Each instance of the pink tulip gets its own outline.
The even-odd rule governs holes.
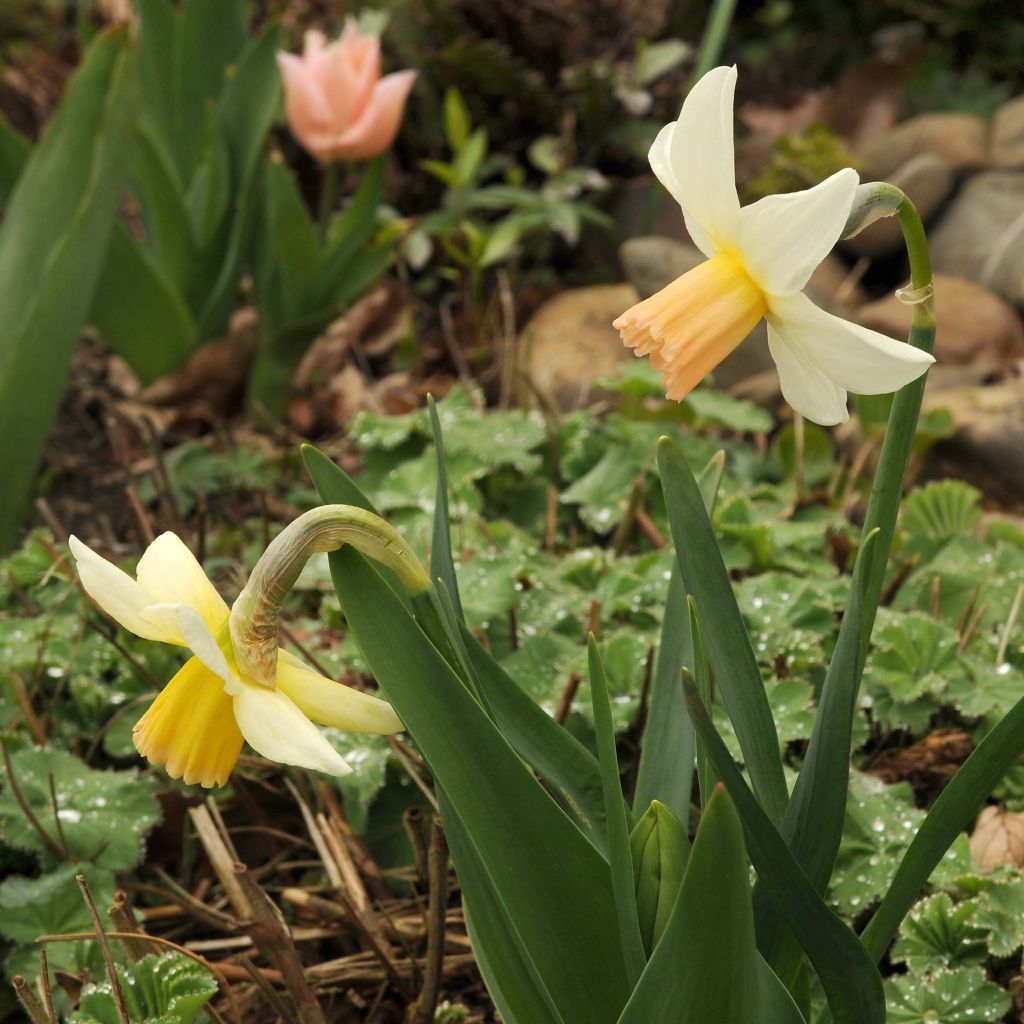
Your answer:
[[[407,98],[416,76],[416,71],[406,70],[381,77],[380,45],[377,36],[361,34],[354,20],[349,19],[339,40],[329,44],[322,32],[310,31],[305,34],[303,56],[279,52],[277,59],[283,77],[287,112],[292,133],[304,148],[321,163],[329,163],[339,159],[365,159],[378,155],[390,146],[396,135]]]

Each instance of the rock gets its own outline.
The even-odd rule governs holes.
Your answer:
[[[983,808],[979,815],[969,841],[969,847],[972,859],[979,870],[986,873],[1001,865],[1024,866],[1024,814],[1008,812],[994,805],[990,805]]]
[[[991,132],[991,160],[998,167],[1024,167],[1024,96],[1020,96],[1001,105],[994,115]]]
[[[1024,304],[1024,171],[992,171],[975,176],[963,187],[950,208],[932,231],[930,240],[933,265],[938,272],[964,277],[990,288],[1015,304]]]
[[[594,381],[615,372],[617,366],[634,358],[632,351],[623,345],[619,333],[612,326],[612,321],[641,298],[632,284],[585,286],[565,291],[548,300],[538,309],[520,334],[519,345],[526,352],[529,377],[537,391],[560,409],[571,409],[583,404],[589,395]]]
[[[955,174],[949,163],[942,157],[930,152],[922,152],[913,157],[889,175],[886,180],[904,191],[916,207],[923,221],[927,223],[952,191],[955,183]],[[859,234],[845,241],[844,248],[858,256],[881,258],[897,252],[903,244],[903,235],[897,217],[887,217],[873,223]]]
[[[680,276],[703,262],[707,258],[691,243],[678,241],[672,238],[650,235],[627,240],[620,248],[620,259],[627,277],[643,298],[649,297]],[[767,345],[767,330],[763,320],[754,329],[744,342],[713,371],[715,385],[726,390],[744,379],[774,366]]]
[[[988,155],[988,129],[985,121],[978,116],[962,113],[931,113],[919,115],[899,124],[876,139],[859,154],[868,165],[873,176],[886,180],[913,157],[923,153],[930,153],[940,157],[955,171],[984,166]]]
[[[860,284],[859,275],[840,257],[830,252],[811,275],[807,287],[820,303],[825,296],[829,300],[827,304],[829,309],[837,313],[859,307],[868,301],[868,296]]]
[[[923,406],[924,414],[937,409],[947,409],[952,414],[955,428],[953,437],[936,445],[928,454],[928,466],[922,470],[922,476],[932,479],[944,475],[961,477],[984,488],[986,496],[995,502],[1015,503],[1024,497],[1024,378],[1013,378],[1003,383],[984,386],[926,390]]]
[[[630,239],[635,236],[646,235],[663,236],[683,242],[690,243],[683,216],[678,204],[653,176],[643,176],[623,183],[612,211],[617,237]]]
[[[1024,357],[1024,326],[1014,308],[990,290],[966,279],[938,274],[935,278],[935,296],[937,327],[935,354],[940,364],[969,365],[986,365],[1002,368],[1015,359]],[[893,295],[858,308],[855,317],[862,325],[901,340],[906,338],[910,327],[913,309]]]
[[[659,235],[647,235],[629,239],[619,249],[620,260],[626,277],[637,290],[641,298],[647,298],[659,291],[677,278],[705,261],[706,257],[697,247],[690,243]]]

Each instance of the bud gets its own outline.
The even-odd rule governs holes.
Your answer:
[[[630,837],[638,915],[643,943],[649,958],[661,936],[667,923],[682,883],[690,848],[685,827],[670,809],[658,801],[653,801],[634,828]]]
[[[396,530],[381,518],[361,508],[345,505],[324,505],[308,511],[289,524],[270,544],[255,566],[246,585],[232,606],[229,622],[230,635],[239,670],[254,681],[273,688],[277,663],[278,617],[281,605],[311,555],[318,552],[334,551],[347,544],[392,570],[410,596],[414,597],[430,589],[430,580],[415,554]]]

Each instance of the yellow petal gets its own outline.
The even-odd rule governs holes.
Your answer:
[[[667,398],[680,401],[719,363],[738,346],[767,311],[767,303],[763,293],[745,272],[742,265],[735,257],[722,253],[683,275],[656,294],[632,307],[613,322],[622,335],[623,342],[639,356],[650,355],[652,366],[663,372]]]
[[[174,676],[133,729],[133,739],[140,754],[156,765],[164,765],[169,776],[206,787],[225,784],[238,759],[243,740],[242,734],[234,718],[232,698],[224,692],[223,681],[194,656]]]
[[[186,605],[197,611],[211,632],[215,633],[228,617],[229,609],[190,550],[176,534],[165,531],[148,546],[138,563],[137,580],[142,589],[150,595],[150,604]]]
[[[318,723],[350,731],[377,734],[389,734],[402,731],[404,726],[392,707],[388,702],[326,678],[308,668],[286,651],[278,650],[277,685],[295,704],[305,716]]]
[[[346,775],[352,770],[313,723],[302,713],[291,699],[280,689],[272,690],[260,685],[243,681],[233,687],[234,715],[246,741],[261,755],[276,762],[319,771],[338,776]]]
[[[143,638],[184,646],[185,642],[176,618],[163,617],[151,620],[143,614],[154,603],[151,595],[127,574],[99,555],[73,535],[69,542],[83,588],[99,607],[129,631]]]

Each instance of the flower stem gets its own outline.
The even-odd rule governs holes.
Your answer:
[[[278,640],[278,616],[283,600],[290,591],[310,556],[317,552],[335,551],[346,544],[389,567],[412,598],[430,589],[430,579],[412,550],[397,531],[381,518],[363,509],[347,505],[324,505],[306,512],[291,523],[272,541],[255,566],[246,585],[232,606],[229,622],[230,637],[237,666],[241,673],[255,681],[271,687],[275,685]]]
[[[321,178],[318,208],[318,219],[319,227],[322,238],[326,239],[336,196],[338,191],[341,165],[338,161],[333,161],[325,167]]]

